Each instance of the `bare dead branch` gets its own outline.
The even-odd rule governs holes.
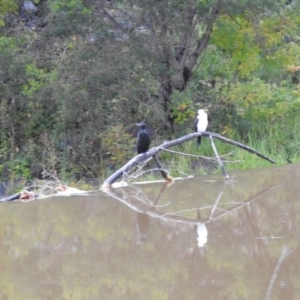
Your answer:
[[[151,148],[148,152],[140,154],[134,157],[122,167],[119,169],[106,179],[100,189],[110,187],[112,183],[116,181],[122,174],[126,173],[133,167],[156,155],[161,151],[168,148],[178,145],[195,138],[199,136],[208,137],[213,137],[220,140],[243,149],[253,154],[255,154],[259,157],[268,161],[275,164],[275,161],[265,156],[256,150],[250,147],[238,142],[232,140],[215,133],[209,132],[204,132],[200,133],[196,132],[184,136],[178,139],[171,141],[167,141],[159,146]]]
[[[192,154],[190,153],[186,153],[178,151],[176,151],[168,149],[164,149],[164,151],[180,155],[204,159],[207,160],[215,161],[218,159],[215,157],[211,157],[199,155]],[[245,160],[224,160],[221,162],[230,163],[235,163],[242,162]],[[233,151],[230,152],[222,155],[219,155],[220,158],[228,156],[233,154],[235,152]]]
[[[163,167],[158,158],[157,155],[153,155],[153,158],[156,164],[165,180],[170,181],[172,181],[172,177],[169,176],[167,172],[163,169]]]

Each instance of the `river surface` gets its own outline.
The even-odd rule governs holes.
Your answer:
[[[137,184],[108,191],[93,191],[86,195],[63,197],[56,196],[25,203],[17,201],[0,203],[0,299],[16,300],[113,299],[209,299],[213,300],[300,299],[299,277],[300,273],[300,164],[231,173],[233,182],[225,185],[222,175],[218,175],[179,180],[168,186],[164,183]]]

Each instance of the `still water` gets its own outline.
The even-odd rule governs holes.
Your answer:
[[[77,299],[222,299],[300,299],[300,287],[299,283],[300,263],[299,229],[300,225],[300,165],[294,165],[231,173],[233,183],[225,184],[221,175],[207,176],[176,181],[170,186],[160,183],[142,184],[113,189],[107,192],[94,191],[87,195],[64,197],[52,197],[25,203],[15,201],[0,203],[0,299],[16,300]]]

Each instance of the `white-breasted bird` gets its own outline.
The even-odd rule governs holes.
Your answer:
[[[195,132],[202,132],[206,131],[208,124],[208,118],[207,114],[204,109],[200,109],[198,110],[198,114],[197,116],[194,124],[194,128]],[[201,143],[201,137],[200,135],[197,139],[197,145],[199,146]]]

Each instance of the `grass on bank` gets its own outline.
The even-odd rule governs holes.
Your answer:
[[[300,162],[300,142],[298,142],[298,133],[300,130],[300,124],[294,119],[290,119],[290,127],[286,124],[278,126],[261,126],[264,130],[258,131],[259,125],[255,123],[252,133],[245,137],[228,137],[234,140],[242,143],[253,148],[268,157],[276,161],[277,165],[283,165],[289,162]],[[171,148],[167,151],[160,152],[159,158],[166,171],[170,172],[171,176],[176,177],[199,176],[207,174],[218,174],[222,172],[216,160],[202,158],[207,157],[214,158],[214,153],[209,138],[203,137],[201,146],[197,147],[196,139],[191,140],[183,144]],[[272,166],[271,163],[257,156],[237,147],[228,144],[220,140],[214,139],[215,144],[225,166],[226,171],[229,173],[234,170],[242,170],[255,168]],[[129,173],[131,174],[135,173],[133,178],[129,181],[135,181],[154,180],[161,179],[161,175],[159,171],[153,171],[156,167],[154,161],[150,160],[145,166],[137,172],[137,167]],[[113,167],[109,167],[106,161],[100,162],[98,166],[99,173],[96,177],[101,185],[104,180],[120,167],[128,161],[126,159]],[[78,186],[85,182],[84,177],[78,182],[73,174],[65,172],[60,172],[57,176],[62,180],[72,186]],[[28,172],[29,164],[19,164],[15,167],[10,168],[14,171],[18,173],[11,172],[14,178],[29,178],[25,176]],[[153,140],[151,146],[156,146],[161,144],[161,140]],[[129,159],[137,154],[134,149],[130,149]],[[86,185],[84,189],[90,189]],[[184,131],[181,135],[185,135]]]
[[[195,139],[174,147],[166,151],[160,153],[159,158],[166,170],[169,171],[171,176],[176,177],[196,176],[208,174],[215,174],[221,172],[219,165],[215,159],[208,159],[202,157],[214,158],[215,156],[208,138],[202,138],[202,142],[201,146],[197,147]],[[214,139],[217,150],[223,161],[227,172],[235,170],[243,170],[256,168],[273,166],[273,164],[243,149],[233,146],[221,141]],[[258,151],[276,162],[276,165],[284,165],[290,163],[300,162],[300,143],[289,144],[285,145],[278,143],[273,139],[269,140],[266,139],[258,141],[250,136],[248,136],[248,142],[246,145]],[[140,178],[136,180],[154,180],[161,177],[159,172],[148,171]],[[147,164],[146,169],[150,170],[156,167],[152,160]]]

